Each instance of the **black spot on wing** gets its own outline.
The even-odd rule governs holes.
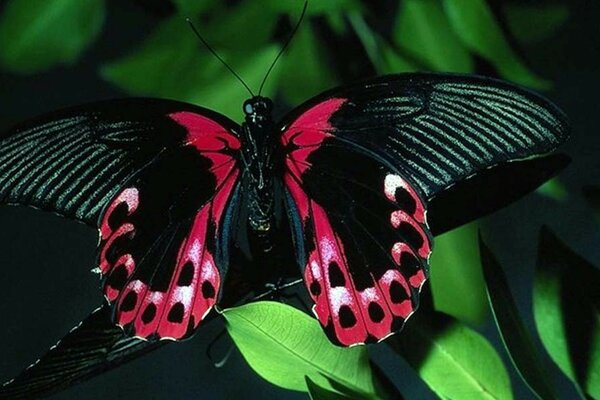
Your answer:
[[[167,320],[172,323],[180,323],[183,321],[184,313],[185,309],[183,304],[180,302],[178,302],[171,308],[167,316]]]
[[[342,305],[339,310],[338,316],[339,316],[340,325],[344,328],[350,328],[354,326],[357,322],[356,316],[350,307],[346,305]]]

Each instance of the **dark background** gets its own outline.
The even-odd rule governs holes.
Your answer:
[[[598,98],[600,91],[600,7],[598,1],[579,1],[572,4],[571,16],[566,25],[547,45],[523,49],[522,55],[534,71],[556,83],[548,96],[566,111],[573,124],[573,138],[563,149],[573,158],[573,164],[560,175],[569,192],[568,198],[562,203],[536,194],[532,194],[487,218],[484,225],[487,238],[509,275],[511,286],[530,328],[534,329],[531,316],[530,291],[539,225],[548,224],[568,244],[592,263],[600,265],[600,233],[597,222],[581,193],[582,186],[600,183],[600,136],[598,132],[600,109]],[[0,380],[8,379],[36,359],[69,330],[99,305],[101,298],[98,276],[89,272],[95,265],[97,233],[83,225],[32,209],[2,206],[0,212]],[[85,398],[148,399],[307,398],[304,394],[285,391],[269,384],[253,373],[236,349],[225,368],[215,369],[205,354],[206,346],[224,327],[220,319],[202,327],[193,339],[184,343],[168,346],[53,397],[57,399]],[[109,2],[109,15],[99,40],[78,64],[29,77],[6,74],[0,75],[0,131],[38,114],[70,105],[126,95],[102,80],[96,72],[99,62],[116,58],[147,35],[159,18],[130,2]],[[373,356],[408,398],[429,398],[428,390],[412,371],[382,344],[370,349]],[[515,398],[528,398],[529,394],[513,373],[512,380]],[[567,399],[573,392],[554,367],[553,372]],[[499,341],[491,323],[485,330],[492,341]],[[365,78],[365,74],[357,74],[356,79]]]

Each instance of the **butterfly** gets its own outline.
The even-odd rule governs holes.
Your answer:
[[[268,277],[301,274],[315,315],[334,344],[347,346],[380,341],[399,330],[418,306],[419,292],[428,276],[433,233],[445,228],[428,223],[429,212],[450,214],[446,221],[470,219],[483,207],[477,193],[466,199],[459,190],[496,167],[550,153],[568,138],[568,119],[556,106],[533,92],[499,80],[474,76],[418,73],[386,76],[327,91],[297,107],[280,121],[274,119],[271,99],[255,95],[242,105],[244,120],[240,125],[218,113],[191,104],[159,99],[122,99],[84,105],[37,118],[7,132],[0,139],[0,203],[32,206],[85,222],[99,230],[98,269],[103,278],[103,294],[112,310],[112,320],[130,336],[151,341],[184,339],[192,335],[228,289],[228,272],[242,271],[256,291]],[[509,169],[486,195],[493,204],[507,202],[515,171]]]

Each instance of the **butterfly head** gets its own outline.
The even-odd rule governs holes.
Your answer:
[[[243,109],[246,119],[251,121],[255,123],[263,121],[270,120],[273,107],[273,102],[269,98],[260,96],[254,96],[244,102]]]

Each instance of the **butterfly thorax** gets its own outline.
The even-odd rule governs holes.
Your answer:
[[[263,97],[255,96],[244,103],[245,121],[242,125],[241,139],[243,144],[241,155],[244,172],[244,192],[248,199],[248,222],[252,230],[257,233],[263,235],[271,230],[273,224],[274,212],[273,180],[275,164],[274,154],[277,143],[272,115],[272,103],[270,99]]]

